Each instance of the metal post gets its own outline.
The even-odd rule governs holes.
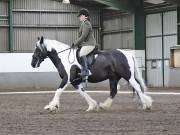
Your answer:
[[[13,0],[9,0],[8,3],[9,1],[8,6],[8,17],[9,31],[9,51],[12,52],[13,52],[13,31],[12,18],[12,12],[13,4]]]
[[[146,85],[148,80],[147,79],[147,69],[148,71],[147,66],[147,53],[146,40],[146,14],[144,20],[145,22],[144,29],[145,31],[144,32],[145,36],[144,34],[145,38],[144,36],[145,40],[144,38],[145,42],[145,45],[144,43],[145,49],[145,79]]]
[[[135,19],[134,23],[135,21],[134,25],[135,41],[135,49],[138,50],[144,50],[145,48],[145,14],[143,8],[143,3],[144,2],[140,1],[141,3],[136,7],[134,21]]]
[[[165,87],[165,76],[164,75],[165,73],[164,69],[165,71],[164,66],[164,20],[163,22],[164,17],[164,13],[161,14],[162,28],[162,77],[163,83],[163,87]]]
[[[100,25],[99,29],[100,35],[100,49],[104,49],[103,36],[103,32],[102,34],[103,30],[103,10],[101,8],[100,13]]]
[[[177,40],[178,45],[180,45],[180,4],[177,9],[177,28],[178,40],[177,38],[178,42]]]
[[[144,78],[146,83],[147,81],[147,63],[146,59],[147,61],[146,50],[146,16],[144,10],[143,0],[136,0],[137,3],[135,5],[134,22],[134,32],[135,46],[135,50],[144,50],[145,52],[145,75]]]

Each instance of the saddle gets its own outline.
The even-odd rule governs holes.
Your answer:
[[[99,53],[97,45],[94,50],[85,57],[87,57],[88,69],[92,69],[91,68],[94,63],[96,58],[95,59],[95,55]],[[80,49],[82,48],[78,48],[76,54],[77,60],[79,63],[79,64],[83,63],[80,61],[82,61],[80,57]]]

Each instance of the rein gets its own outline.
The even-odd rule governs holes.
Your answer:
[[[68,50],[71,50],[73,48],[71,47],[68,48],[59,52],[58,53],[58,54]]]
[[[66,49],[59,52],[57,53],[59,54],[65,51],[70,50],[68,56],[68,61],[70,64],[74,63],[75,59],[75,55],[73,50],[74,59],[71,63],[70,58],[70,54],[73,48],[74,47],[70,47]]]

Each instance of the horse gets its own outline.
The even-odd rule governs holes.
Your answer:
[[[110,91],[110,96],[102,103],[100,103],[95,100],[84,90],[83,83],[84,83],[79,74],[81,71],[81,66],[78,60],[78,56],[76,56],[78,49],[73,49],[68,45],[61,42],[55,40],[45,39],[41,36],[36,43],[36,47],[32,56],[31,67],[35,68],[39,67],[42,62],[48,57],[52,62],[56,68],[62,80],[58,88],[55,92],[53,99],[44,107],[45,110],[54,111],[58,111],[60,108],[60,97],[62,93],[67,87],[70,83],[80,94],[80,95],[84,97],[86,101],[89,106],[86,111],[100,110],[98,109],[101,108],[106,110],[110,108],[112,104],[114,98],[117,93],[117,88],[119,80],[123,78],[132,86],[138,96],[143,109],[151,109],[153,99],[144,92],[148,89],[147,88],[139,72],[136,60],[134,56],[130,53],[126,51],[119,49],[115,49],[103,51],[96,51],[99,53],[93,54],[96,56],[94,61],[90,69],[91,74],[88,78],[88,82],[97,83],[109,79]],[[74,55],[70,55],[70,51],[67,50],[73,51]],[[71,59],[72,61],[68,60]]]

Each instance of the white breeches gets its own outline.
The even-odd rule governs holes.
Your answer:
[[[83,46],[80,51],[80,57],[85,55],[86,56],[87,55],[95,49],[95,46]]]

